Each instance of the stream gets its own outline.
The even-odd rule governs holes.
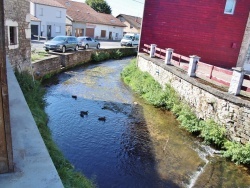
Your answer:
[[[208,146],[204,145],[191,135],[179,127],[179,123],[171,112],[159,109],[147,104],[144,100],[135,95],[122,81],[120,77],[121,70],[130,62],[131,58],[126,58],[122,60],[112,60],[104,62],[101,64],[91,64],[71,69],[52,78],[46,84],[48,90],[44,100],[47,102],[46,111],[49,117],[48,125],[51,131],[54,140],[65,156],[77,170],[81,171],[85,175],[96,182],[97,186],[101,188],[122,187],[127,188],[140,187],[144,188],[151,187],[195,187],[199,188],[208,187],[238,188],[250,187],[250,170],[243,166],[238,166],[226,160],[216,153],[219,153]],[[80,115],[82,110],[84,114]]]

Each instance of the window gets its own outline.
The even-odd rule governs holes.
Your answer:
[[[56,33],[60,33],[61,31],[61,27],[60,26],[56,26]]]
[[[56,17],[59,18],[61,18],[61,11],[57,11],[56,13]]]
[[[39,15],[42,16],[43,16],[43,8],[40,8],[40,12]]]
[[[9,28],[9,32],[10,42],[9,40],[10,44],[11,45],[16,45],[17,43],[17,27],[10,26]]]
[[[101,37],[106,37],[106,30],[101,30]]]
[[[116,33],[115,37],[118,38],[118,33]]]
[[[235,4],[236,6],[236,0],[226,0],[226,3],[224,13],[227,14],[234,14]]]

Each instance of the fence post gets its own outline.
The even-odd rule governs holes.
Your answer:
[[[167,65],[171,65],[172,56],[174,49],[168,48],[166,50],[165,64]]]
[[[195,55],[191,55],[193,56],[190,56],[189,66],[188,71],[188,75],[191,77],[195,77],[196,75],[195,70],[196,72],[196,67],[197,63],[200,59],[201,58]]]
[[[239,68],[233,68],[233,74],[231,79],[230,86],[228,92],[229,93],[235,95],[239,95],[241,90],[242,85],[244,78],[244,69],[241,67],[237,67]]]
[[[155,49],[157,45],[155,44],[151,44],[150,51],[150,58],[155,57]]]

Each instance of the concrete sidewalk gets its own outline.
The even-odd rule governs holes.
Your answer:
[[[63,185],[52,161],[45,145],[30,111],[11,67],[9,63],[7,63],[7,73],[9,94],[10,114],[10,119],[12,136],[13,154],[14,167],[15,171],[14,173],[4,174],[0,174],[0,188],[29,188],[33,187],[38,188],[62,188]]]

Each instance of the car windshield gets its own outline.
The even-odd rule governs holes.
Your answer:
[[[129,35],[124,35],[123,39],[124,39],[130,40],[134,37]]]
[[[56,37],[51,40],[53,41],[66,41],[66,37]]]

